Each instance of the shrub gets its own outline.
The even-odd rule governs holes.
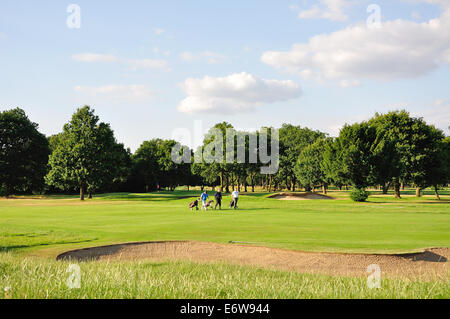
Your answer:
[[[351,191],[350,196],[350,197],[353,201],[358,202],[365,202],[369,196],[369,194],[365,189],[355,188]]]
[[[1,184],[0,185],[0,197],[5,197],[7,195],[6,190],[6,189],[5,185]]]

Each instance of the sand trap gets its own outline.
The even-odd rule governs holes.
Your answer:
[[[334,198],[325,195],[314,193],[280,193],[269,196],[267,197],[270,198],[281,200],[310,200],[325,199],[329,200]]]
[[[428,249],[422,253],[398,255],[377,255],[355,254],[321,253],[303,252],[263,247],[232,244],[223,244],[199,242],[148,242],[146,243],[135,243],[98,247],[69,251],[58,256],[57,260],[73,259],[79,261],[106,260],[186,260],[203,263],[214,262],[225,262],[231,264],[256,266],[265,268],[319,274],[353,276],[368,276],[366,270],[369,265],[376,264],[380,266],[382,272],[382,276],[407,278],[424,280],[438,278],[444,280],[449,280],[449,274],[447,266],[450,248],[440,248]]]

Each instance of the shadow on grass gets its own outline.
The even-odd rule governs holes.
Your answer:
[[[83,243],[95,241],[98,238],[94,238],[92,239],[79,240],[69,241],[60,241],[43,243],[29,244],[21,244],[5,246],[0,246],[0,253],[7,252],[12,252],[16,250],[32,248],[37,247],[48,246],[53,245],[70,244]]]
[[[426,201],[428,200],[407,201],[403,201],[394,199],[391,201],[374,201],[370,199],[366,201],[366,203],[375,204],[403,204],[407,205],[422,204],[446,204],[450,204],[450,200],[445,199],[437,200],[438,199]]]

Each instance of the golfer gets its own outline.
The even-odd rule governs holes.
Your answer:
[[[215,194],[214,196],[216,201],[216,205],[215,205],[214,209],[217,209],[217,206],[219,206],[219,210],[221,210],[222,195],[222,191],[220,188]]]
[[[207,210],[207,202],[206,202],[208,197],[209,197],[206,191],[204,191],[201,196],[202,204],[202,211],[204,207],[205,211]]]
[[[235,188],[232,193],[232,196],[234,209],[237,209],[237,205],[239,197],[239,193]]]

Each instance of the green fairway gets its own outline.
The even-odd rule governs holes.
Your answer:
[[[236,211],[226,208],[221,211],[190,211],[187,207],[192,198],[179,198],[198,195],[198,191],[179,191],[172,193],[132,194],[106,194],[82,203],[73,196],[53,196],[40,199],[12,199],[0,201],[0,250],[54,256],[60,252],[78,247],[84,247],[115,243],[160,240],[192,240],[225,243],[231,241],[247,242],[267,246],[309,251],[327,251],[377,253],[418,251],[425,248],[450,246],[450,197],[447,191],[440,201],[429,195],[421,198],[407,197],[397,200],[385,195],[373,195],[367,203],[355,203],[348,200],[346,192],[333,192],[329,194],[337,200],[311,200],[285,201],[266,198],[267,194],[259,193],[240,196],[240,209]]]
[[[269,270],[253,267],[228,265],[221,263],[200,264],[175,261],[152,262],[148,261],[128,262],[81,262],[82,289],[70,289],[66,286],[68,263],[53,260],[58,253],[76,248],[127,242],[161,240],[192,240],[225,243],[231,241],[246,242],[258,245],[308,251],[326,251],[378,253],[419,251],[425,248],[450,246],[450,194],[445,192],[440,201],[429,195],[421,198],[406,196],[400,200],[393,199],[391,195],[373,195],[367,203],[354,203],[348,199],[348,192],[333,191],[329,194],[336,200],[295,200],[286,201],[267,198],[268,193],[258,193],[240,196],[240,210],[231,210],[226,207],[221,211],[190,211],[187,206],[199,192],[177,191],[173,193],[133,194],[105,194],[83,202],[72,196],[22,197],[0,201],[0,288],[8,290],[0,291],[0,298],[448,298],[449,281],[445,279],[425,282],[402,279],[383,279],[381,289],[368,289],[365,277],[336,277]]]

